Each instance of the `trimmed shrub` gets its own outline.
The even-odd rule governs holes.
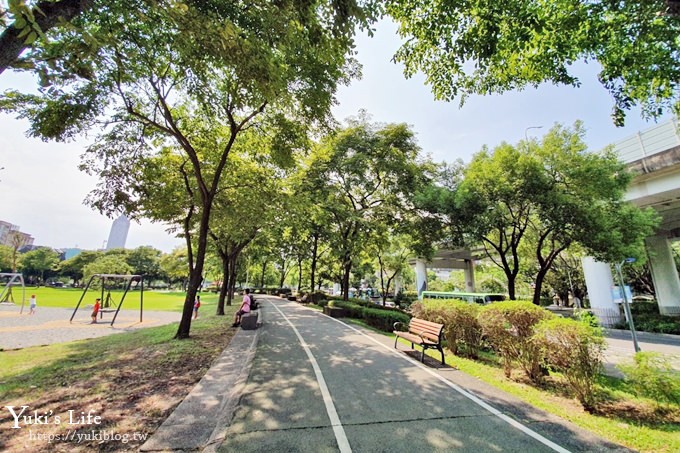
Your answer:
[[[578,321],[582,322],[589,325],[594,328],[600,327],[599,321],[592,311],[584,309],[574,309],[574,318]]]
[[[541,321],[556,317],[551,312],[528,301],[503,301],[484,306],[481,310],[478,318],[482,328],[484,336],[498,354],[503,358],[505,376],[510,377],[512,372],[513,362],[517,362],[532,382],[539,382],[543,375],[542,369],[543,359],[540,345],[533,338],[535,326]]]
[[[405,292],[400,290],[395,296],[394,299],[395,306],[400,308],[405,309],[409,308],[417,299],[417,292],[415,295],[411,292]]]
[[[325,293],[320,291],[316,291],[308,294],[308,302],[313,303],[317,303],[320,301],[328,299],[328,297]]]
[[[680,372],[673,370],[667,358],[658,353],[652,352],[638,352],[634,357],[634,363],[620,364],[616,367],[623,372],[626,380],[637,395],[647,397],[652,399],[658,403],[661,402],[680,404]]]
[[[659,315],[659,308],[657,302],[651,301],[653,302],[635,302],[630,305],[631,312],[634,316],[637,315],[646,314]]]
[[[445,300],[427,301],[420,306],[421,316],[416,316],[430,321],[444,324],[444,334],[447,342],[447,346],[454,354],[466,356],[473,358],[478,358],[482,342],[482,329],[477,318],[481,309],[479,305],[469,303],[458,300]]]
[[[381,308],[373,304],[366,306],[353,302],[349,302],[333,300],[333,306],[343,308],[347,311],[349,317],[363,320],[369,325],[385,332],[392,332],[394,323],[397,322],[408,324],[411,316],[398,310],[387,308]]]
[[[597,377],[602,370],[603,352],[606,346],[601,329],[591,326],[587,320],[583,322],[565,318],[554,318],[541,321],[535,328],[534,341],[541,347],[543,355],[547,361],[550,368],[563,374],[569,388],[583,406],[586,411],[593,412],[595,405],[595,384]]]

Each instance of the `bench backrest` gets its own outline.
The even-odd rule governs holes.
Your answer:
[[[436,342],[440,342],[441,338],[440,338],[444,325],[442,324],[432,322],[417,318],[411,318],[409,325],[409,332],[420,335],[428,340]]]

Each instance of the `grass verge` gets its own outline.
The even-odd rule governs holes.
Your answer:
[[[192,323],[191,338],[186,340],[173,340],[178,324],[173,324],[95,339],[0,352],[0,403],[3,407],[0,417],[0,450],[57,451],[136,451],[147,436],[155,430],[202,377],[215,359],[228,344],[237,330],[229,328],[236,306],[225,307],[226,316],[203,316]],[[75,432],[86,433],[93,431],[115,434],[117,439],[78,442],[70,441],[47,443],[50,436],[64,437]],[[13,429],[14,419],[5,406],[15,406],[15,411],[20,411],[22,406],[29,406],[23,415],[38,413],[43,424],[21,425],[22,429]],[[101,417],[99,424],[85,423],[69,425],[70,418],[91,414]]]
[[[576,400],[568,395],[559,376],[550,376],[541,387],[529,385],[516,370],[511,379],[506,378],[500,365],[492,354],[485,354],[477,361],[456,356],[446,351],[446,363],[484,382],[508,393],[544,411],[558,416],[605,439],[642,452],[680,452],[680,406],[660,405],[653,401],[635,396],[623,380],[603,375],[597,384],[599,401],[596,414],[587,413]],[[373,328],[364,322],[356,319],[344,319],[343,321],[361,326],[374,332],[393,338],[393,335]],[[438,351],[427,350],[426,354],[438,361],[440,357]],[[399,342],[410,347],[410,343],[400,338]]]

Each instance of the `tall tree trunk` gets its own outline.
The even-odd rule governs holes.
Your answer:
[[[193,312],[193,308],[196,295],[202,281],[202,275],[207,247],[207,241],[209,226],[209,222],[212,205],[212,197],[208,196],[203,202],[202,211],[198,232],[198,244],[195,256],[194,255],[195,262],[192,270],[191,265],[193,265],[189,259],[190,272],[189,285],[186,296],[181,319],[175,338],[178,339],[184,339],[189,337],[191,323]]]
[[[230,283],[228,303],[227,304],[231,306],[234,298],[236,283],[236,262],[238,258],[239,252],[236,252],[231,255],[230,260]]]
[[[311,262],[310,277],[310,288],[312,292],[314,292],[315,286],[315,277],[318,257],[317,256],[318,250],[318,246],[319,234],[315,232],[313,235],[314,240],[313,241]]]
[[[380,269],[380,278],[382,295],[382,305],[384,306],[386,305],[387,291],[385,284],[384,278],[385,274],[383,260],[382,262],[382,257],[379,252],[377,255]]]
[[[343,300],[349,300],[349,292],[351,273],[352,263],[351,258],[348,251],[345,254],[345,258],[343,262],[342,292]]]
[[[286,268],[286,260],[284,257],[281,262],[279,288],[283,288],[285,281],[288,272]]]
[[[516,277],[510,270],[506,271],[506,275],[508,286],[508,295],[510,300],[516,300],[516,293],[515,289],[516,283]]]
[[[302,272],[302,259],[300,258],[298,258],[298,268],[299,272],[298,279],[298,283],[297,290],[298,294],[299,294],[301,290]]]
[[[265,286],[265,280],[266,270],[268,262],[269,261],[265,260],[264,261],[262,265],[262,273],[261,277],[260,288],[264,288]]]
[[[538,272],[535,279],[535,285],[532,303],[539,306],[540,306],[540,295],[543,283],[546,275],[549,270],[549,266],[548,268],[542,267]],[[562,304],[565,305],[567,304]]]
[[[225,305],[225,298],[227,294],[228,285],[228,281],[230,273],[229,261],[227,255],[220,252],[220,256],[222,263],[223,267],[222,271],[222,285],[220,286],[220,290],[216,313],[216,315],[221,316],[225,315],[224,307]]]

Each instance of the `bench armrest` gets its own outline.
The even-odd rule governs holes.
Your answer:
[[[393,325],[393,329],[395,330],[399,330],[404,331],[403,326],[405,326],[405,324],[401,322],[395,322]],[[401,325],[401,329],[400,327]]]

